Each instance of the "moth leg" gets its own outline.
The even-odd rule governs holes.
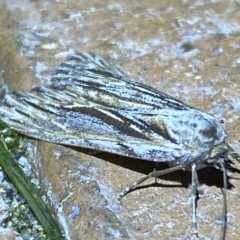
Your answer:
[[[141,178],[137,181],[133,183],[130,187],[126,188],[119,196],[118,199],[119,203],[123,197],[130,191],[148,179],[154,177],[152,178],[156,178],[169,173],[179,170],[183,168],[181,165],[179,165],[174,167],[162,170],[156,171],[155,170],[151,172],[147,175]]]
[[[196,164],[194,162],[191,166],[191,171],[192,177],[191,182],[191,186],[192,204],[192,220],[194,232],[195,236],[198,238],[197,220],[197,216],[196,212],[197,206],[197,197],[198,191],[197,189],[199,184],[197,172],[196,168]]]
[[[227,175],[226,170],[223,163],[221,162],[219,162],[219,163],[221,167],[221,169],[223,173],[223,186],[224,186],[222,190],[223,198],[223,202],[222,217],[222,221],[223,225],[220,237],[221,240],[224,240],[226,236],[224,235],[226,235],[227,219],[227,197],[226,199],[227,192],[226,194],[227,186]]]

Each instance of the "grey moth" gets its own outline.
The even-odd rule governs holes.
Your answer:
[[[227,156],[232,151],[225,141],[227,135],[219,120],[172,97],[147,85],[130,80],[110,62],[93,53],[73,53],[52,73],[51,84],[44,86],[38,86],[26,93],[16,91],[6,94],[0,105],[0,119],[13,129],[23,134],[34,138],[65,145],[76,146],[102,151],[129,157],[157,162],[165,162],[169,165],[169,169],[152,172],[137,181],[120,195],[120,199],[132,189],[150,177],[157,177],[180,169],[192,171],[193,217],[194,232],[197,237],[196,216],[196,199],[198,182],[197,170],[210,165],[223,171],[225,187],[226,189],[226,174],[225,167],[229,167],[231,163]],[[224,230],[220,238],[224,239]]]

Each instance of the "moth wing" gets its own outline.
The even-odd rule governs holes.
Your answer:
[[[132,112],[121,110],[117,110],[101,107],[103,108],[88,107],[84,105],[76,107],[64,107],[56,100],[49,101],[42,95],[37,95],[35,91],[25,94],[19,92],[13,92],[5,96],[5,99],[0,108],[0,115],[1,119],[15,130],[25,135],[38,139],[66,145],[83,147],[112,153],[130,157],[138,158],[160,162],[169,162],[187,155],[187,151],[189,150],[189,155],[192,155],[191,149],[186,149],[182,151],[183,147],[181,142],[178,143],[167,127],[168,122],[172,121],[165,113],[164,109],[162,114],[145,114]],[[49,92],[49,88],[41,87],[41,94],[44,90]]]
[[[77,53],[72,55],[55,70],[52,75],[51,84],[47,86],[40,86],[33,88],[29,93],[13,92],[6,95],[0,106],[0,116],[3,121],[17,131],[31,137],[47,141],[68,145],[84,147],[109,152],[126,156],[158,161],[172,161],[176,157],[181,156],[181,146],[175,140],[171,138],[165,125],[166,120],[162,120],[161,113],[164,109],[188,110],[190,107],[169,96],[146,85],[129,80],[112,64],[97,55],[90,53]],[[172,149],[175,149],[175,154],[171,153]]]
[[[86,112],[85,113],[78,111],[76,112],[63,109],[59,109],[51,107],[41,106],[35,107],[36,100],[31,96],[28,100],[28,96],[18,93],[9,95],[5,100],[8,106],[4,105],[0,109],[1,118],[12,128],[25,135],[38,139],[72,146],[76,146],[103,151],[118,154],[125,156],[139,158],[154,161],[167,161],[174,160],[171,151],[171,146],[166,147],[166,141],[161,137],[155,142],[148,138],[142,133],[135,131],[128,126],[124,126],[124,122],[119,121],[114,120],[115,125],[111,124],[112,118],[106,117],[104,122],[100,117],[100,111],[98,112],[94,110],[90,115]],[[12,107],[8,108],[11,105]]]
[[[51,81],[52,81],[51,88],[57,91],[64,90],[64,95],[61,101],[63,105],[76,104],[92,106],[92,104],[111,108],[137,112],[146,113],[157,113],[159,109],[167,108],[182,109],[189,109],[191,107],[172,97],[147,85],[130,80],[116,67],[111,63],[96,54],[90,53],[76,53],[69,56],[66,61],[59,65],[53,73]],[[69,97],[68,101],[65,100]]]

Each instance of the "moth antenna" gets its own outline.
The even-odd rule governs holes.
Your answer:
[[[227,177],[226,170],[224,164],[220,161],[219,163],[221,167],[221,169],[223,173],[223,186],[224,186],[222,190],[223,198],[223,203],[222,216],[222,220],[223,226],[221,231],[220,238],[222,240],[224,240],[226,236],[227,217],[227,201],[226,197],[227,193]]]
[[[199,182],[197,172],[196,165],[194,162],[191,166],[191,170],[192,174],[191,184],[192,206],[192,222],[195,236],[198,238],[200,236],[198,236],[197,219],[196,208],[197,210],[197,199]]]
[[[156,178],[164,175],[178,170],[182,169],[184,168],[180,165],[174,167],[162,170],[156,171],[155,170],[151,172],[147,175],[141,178],[135,182],[129,187],[127,188],[119,195],[118,199],[119,203],[123,197],[133,189],[137,187],[139,185],[144,182],[148,179],[154,177],[152,178]]]

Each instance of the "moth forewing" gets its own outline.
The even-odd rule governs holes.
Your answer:
[[[158,162],[165,162],[169,164],[169,169],[152,172],[137,181],[120,195],[120,199],[130,190],[151,177],[157,177],[181,169],[192,171],[193,210],[196,206],[197,182],[197,170],[204,167],[212,162],[214,167],[220,167],[224,171],[224,166],[230,165],[227,159],[228,149],[224,142],[227,136],[220,122],[215,118],[149,86],[130,80],[110,62],[93,53],[74,53],[53,72],[50,85],[44,86],[37,86],[27,93],[13,92],[6,94],[0,105],[0,118],[12,128],[21,133],[34,138],[66,145],[76,146],[98,150],[135,158]],[[196,213],[194,209],[193,216],[194,231],[197,235],[196,224]]]

